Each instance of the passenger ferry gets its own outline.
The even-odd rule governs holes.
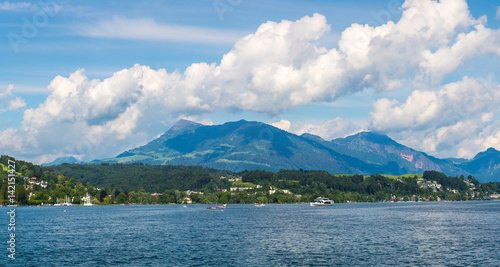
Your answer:
[[[317,198],[313,201],[315,202],[310,202],[310,206],[329,206],[333,205],[333,201],[328,198],[320,197]]]

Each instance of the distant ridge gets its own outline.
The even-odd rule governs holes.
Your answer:
[[[493,148],[488,148],[486,151],[478,153],[473,159],[464,162],[459,165],[465,170],[469,172],[474,174],[480,182],[495,181],[500,181],[500,151]]]
[[[90,162],[91,164],[106,163],[128,163],[139,162],[156,165],[168,164],[177,165],[196,165],[233,171],[256,170],[264,170],[277,171],[281,169],[323,170],[333,173],[360,174],[367,175],[377,173],[396,175],[411,173],[422,173],[426,170],[442,171],[448,175],[474,174],[479,181],[499,181],[500,152],[492,148],[480,153],[473,160],[459,159],[439,159],[400,144],[384,134],[372,132],[362,132],[343,138],[327,141],[318,136],[306,133],[299,136],[260,122],[242,120],[209,126],[186,120],[180,120],[162,135],[143,146],[126,151],[114,158]]]
[[[40,165],[43,166],[49,166],[58,165],[66,163],[71,163],[69,164],[78,163],[80,162],[75,158],[72,156],[67,156],[65,157],[60,157],[49,163],[44,163]]]

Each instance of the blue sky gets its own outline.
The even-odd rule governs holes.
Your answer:
[[[83,1],[56,0],[47,2],[0,1],[0,105],[0,150],[4,153],[41,163],[62,156],[72,155],[84,160],[114,156],[124,150],[141,145],[167,130],[178,119],[185,118],[208,124],[216,124],[242,119],[263,121],[298,134],[309,132],[330,140],[365,130],[380,131],[404,144],[439,157],[469,157],[489,147],[500,149],[498,67],[500,52],[500,13],[497,1],[401,1],[258,1],[236,0],[191,1]]]

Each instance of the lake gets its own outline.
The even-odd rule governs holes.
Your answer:
[[[500,201],[471,202],[385,203],[365,203],[335,204],[329,207],[311,207],[305,204],[268,205],[260,208],[249,205],[228,205],[226,210],[206,210],[207,205],[162,205],[43,207],[18,207],[16,214],[16,260],[7,259],[7,208],[2,208],[1,234],[4,253],[0,263],[4,266],[92,266],[204,266],[209,265],[232,266],[318,266],[344,265],[349,266],[396,265],[500,266]]]

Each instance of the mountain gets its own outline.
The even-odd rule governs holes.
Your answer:
[[[479,153],[472,159],[464,162],[459,165],[465,170],[473,174],[478,181],[483,182],[496,181],[500,181],[500,151],[493,148],[490,148],[485,151]]]
[[[286,169],[324,170],[333,173],[360,173],[367,174],[383,172],[384,166],[368,164],[356,158],[341,154],[308,137],[298,136],[260,122],[250,122],[242,120],[235,122],[229,122],[222,125],[207,126],[187,121],[180,121],[160,137],[143,146],[125,152],[112,159],[103,160],[98,162],[119,163],[141,162],[149,164],[197,165],[234,171],[253,170],[257,169],[275,171]]]
[[[75,163],[79,163],[79,161],[75,158],[71,156],[67,157],[60,157],[49,163],[44,163],[40,165],[43,166],[49,166],[58,165],[66,163],[71,163],[69,164]]]
[[[260,122],[251,122],[243,120],[219,125],[208,126],[185,120],[180,120],[166,132],[156,139],[145,145],[122,153],[115,158],[92,162],[125,163],[140,162],[156,165],[166,164],[179,165],[199,165],[207,167],[236,171],[253,170],[257,169],[275,171],[282,169],[324,170],[331,173],[368,174],[381,173],[395,175],[414,173],[422,173],[426,170],[435,170],[451,175],[465,175],[478,173],[482,168],[467,167],[475,164],[461,159],[439,159],[400,144],[385,135],[372,132],[363,132],[344,138],[327,141],[316,135],[306,134],[299,136]]]
[[[343,138],[336,139],[325,143],[325,145],[342,154],[348,155],[359,159],[367,163],[385,166],[384,173],[391,174],[421,173],[425,170],[433,170],[446,173],[448,175],[455,175],[466,174],[463,169],[448,161],[430,156],[425,153],[418,151],[400,144],[385,135],[372,132],[362,132],[360,133]]]

